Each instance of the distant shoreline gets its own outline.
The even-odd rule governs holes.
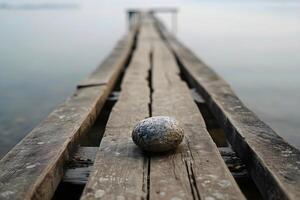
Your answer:
[[[27,3],[18,4],[8,3],[0,3],[0,10],[31,10],[50,9],[55,9],[53,10],[60,9],[79,9],[80,7],[80,5],[79,4],[65,3],[59,4],[61,3],[37,3],[39,4]]]

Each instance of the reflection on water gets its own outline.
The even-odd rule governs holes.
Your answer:
[[[0,156],[6,152],[22,138],[60,103],[73,92],[76,84],[95,68],[110,50],[126,29],[125,8],[170,5],[179,7],[178,37],[183,41],[230,83],[243,101],[282,136],[299,148],[300,144],[300,135],[298,131],[300,127],[300,79],[297,77],[300,71],[300,57],[298,56],[300,48],[300,4],[295,1],[287,1],[283,2],[275,1],[245,1],[238,3],[231,1],[204,1],[200,3],[195,1],[154,1],[150,3],[137,1],[129,1],[125,2],[118,0],[96,2],[91,0],[83,1],[72,1],[72,5],[77,5],[81,9],[0,9],[0,71]],[[164,20],[169,20],[168,16],[164,16]]]

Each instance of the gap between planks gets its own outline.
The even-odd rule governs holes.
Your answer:
[[[117,49],[114,49],[108,58],[110,61],[102,64],[97,71],[99,73],[103,72],[105,76],[100,77],[100,83],[104,77],[106,85],[82,88],[77,90],[74,95],[69,98],[49,115],[45,120],[34,129],[18,144],[5,156],[0,160],[0,199],[26,199],[51,199],[63,175],[64,171],[63,167],[73,149],[77,139],[82,135],[86,133],[95,120],[119,75],[124,67],[127,59],[131,52],[134,40],[136,29],[128,33],[118,45]]]
[[[187,84],[181,80],[179,67],[177,65],[174,57],[161,38],[154,42],[153,65],[153,74],[152,78],[153,86],[153,99],[152,108],[153,116],[164,115],[170,116],[176,118],[183,126],[185,133],[185,139],[182,145],[172,153],[166,155],[154,156],[151,159],[151,170],[150,177],[151,181],[150,192],[150,196],[154,199],[170,199],[174,198],[183,199],[244,199],[244,197],[222,158],[215,144],[206,129],[204,121],[191,95]]]
[[[224,129],[228,140],[241,159],[245,162],[252,178],[265,199],[300,199],[300,151],[289,144],[279,136],[267,125],[263,122],[251,111],[245,106],[235,94],[227,83],[210,68],[198,58],[193,52],[188,49],[167,31],[162,23],[156,19],[156,25],[176,57],[183,71],[190,82],[203,96],[208,106]]]
[[[209,198],[238,199],[244,198],[221,157],[215,145],[206,130],[204,122],[198,109],[190,95],[187,85],[180,80],[179,73],[174,59],[162,41],[157,31],[154,27],[152,19],[148,17],[143,20],[138,41],[138,45],[123,81],[120,97],[110,116],[105,134],[96,157],[94,168],[81,199],[115,199],[119,198],[132,199],[166,199],[170,198],[191,199]],[[177,150],[166,155],[147,155],[140,151],[133,143],[131,139],[131,132],[133,127],[139,120],[151,116],[151,112],[154,115],[172,115],[176,113],[174,117],[182,121],[188,134],[187,139]],[[185,99],[192,114],[188,116],[185,106]],[[165,61],[165,63],[156,63],[155,60]],[[163,67],[171,71],[168,74]],[[151,46],[155,47],[152,54]],[[164,54],[164,58],[158,56]]]
[[[138,38],[137,46],[135,51],[124,76],[121,87],[122,89],[118,101],[113,108],[108,121],[105,132],[98,151],[91,175],[82,195],[81,199],[94,199],[98,198],[107,199],[147,199],[148,181],[148,168],[150,164],[146,156],[131,140],[131,132],[135,124],[142,119],[149,117],[150,89],[147,79],[149,75],[150,65],[150,53],[151,49],[150,44],[152,33],[148,31],[148,23],[143,23]]]

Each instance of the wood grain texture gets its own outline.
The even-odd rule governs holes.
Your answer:
[[[60,106],[52,113],[37,127],[4,157],[0,162],[0,167],[1,171],[0,178],[0,194],[3,199],[50,199],[63,174],[63,162],[68,159],[69,153],[72,148],[74,141],[90,127],[95,119],[98,108],[102,106],[108,93],[106,86],[98,86],[91,88],[87,88],[77,91],[77,93]]]
[[[147,79],[150,68],[150,58],[149,60],[150,50],[151,32],[148,32],[148,26],[146,22],[142,24],[137,44],[137,48],[134,52],[132,59],[127,69],[122,82],[120,96],[110,115],[103,138],[100,145],[96,158],[92,173],[81,198],[85,200],[90,199],[141,199],[146,198],[147,193],[146,188],[146,180],[148,163],[148,159],[138,147],[132,142],[131,135],[133,128],[137,122],[149,116],[150,90]]]
[[[106,69],[106,81],[104,85],[91,87],[87,87],[77,90],[74,95],[67,100],[53,112],[39,125],[30,133],[3,158],[0,162],[0,199],[50,199],[54,192],[63,175],[63,166],[65,161],[69,159],[69,152],[73,149],[75,141],[81,135],[86,133],[95,120],[122,69],[124,61],[129,52],[123,51],[123,54],[112,52],[115,62],[111,62],[109,69]],[[124,40],[122,45],[127,46],[133,45],[133,35],[129,34],[127,40]]]
[[[161,23],[157,21],[157,25],[181,64],[184,72],[191,82],[203,96],[213,113],[225,130],[227,137],[233,148],[246,164],[254,181],[257,185],[264,198],[269,199],[300,199],[300,151],[289,144],[279,136],[267,125],[263,122],[251,111],[245,106],[235,94],[227,83],[221,78],[210,68],[200,60],[190,50],[185,47],[175,38],[168,33]]]
[[[218,151],[217,147],[208,133],[203,119],[199,110],[192,97],[187,85],[180,77],[180,72],[174,57],[161,39],[154,42],[153,52],[153,68],[152,79],[153,89],[152,112],[153,116],[170,116],[175,118],[182,124],[185,134],[185,139],[181,146],[176,150],[166,155],[151,156],[150,189],[150,199],[235,199],[237,200],[244,199],[244,197]]]

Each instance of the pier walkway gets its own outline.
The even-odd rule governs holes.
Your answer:
[[[121,200],[126,199],[168,199],[172,200],[187,199],[209,200],[228,199],[300,199],[300,152],[286,142],[242,103],[227,83],[172,35],[152,13],[130,12],[132,23],[128,32],[118,43],[111,53],[97,69],[77,86],[76,92],[55,110],[4,157],[0,162],[0,199],[80,199],[84,200],[105,199]],[[176,150],[162,154],[150,154],[142,151],[132,142],[131,131],[137,122],[150,116],[171,116],[177,119],[183,126],[185,133],[184,141]]]

